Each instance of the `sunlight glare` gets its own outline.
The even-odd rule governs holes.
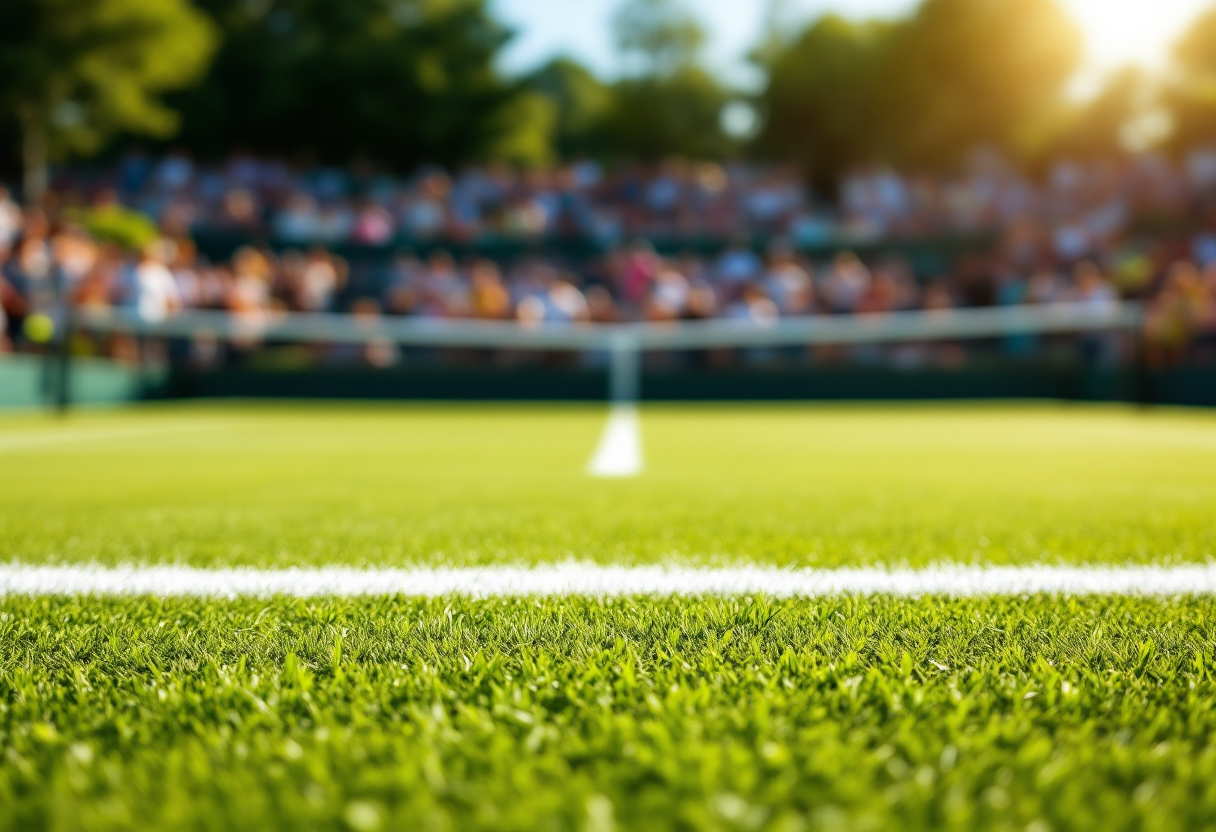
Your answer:
[[[1107,71],[1130,63],[1158,68],[1166,64],[1174,44],[1186,29],[1207,6],[1206,0],[1067,0],[1065,5],[1083,31],[1087,44],[1087,65],[1090,70]]]

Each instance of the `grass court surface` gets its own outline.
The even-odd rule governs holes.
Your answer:
[[[1216,822],[1216,598],[1043,597],[873,598],[236,599],[19,597],[0,598],[0,829],[779,829],[1196,829]],[[583,473],[605,419],[596,407],[173,406],[71,415],[63,424],[35,414],[0,418],[0,559],[31,564],[185,564],[204,567],[373,566],[593,563],[829,567],[869,565],[1206,563],[1216,551],[1216,416],[1198,412],[1043,406],[644,408],[642,418],[646,471],[638,478],[600,481]]]

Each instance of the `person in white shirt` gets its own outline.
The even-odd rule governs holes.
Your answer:
[[[137,313],[141,319],[151,322],[161,321],[181,309],[182,301],[176,282],[166,263],[169,258],[165,257],[164,246],[160,244],[154,244],[145,248],[139,262],[135,267],[134,274]]]
[[[23,228],[24,222],[23,214],[19,206],[11,200],[9,192],[6,188],[0,186],[0,249],[7,249],[12,245]]]
[[[335,296],[341,287],[340,275],[333,261],[324,249],[314,248],[309,252],[302,272],[297,301],[302,310],[308,312],[327,312],[331,310]]]

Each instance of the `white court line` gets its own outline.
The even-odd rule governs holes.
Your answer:
[[[1034,594],[1175,596],[1216,594],[1216,563],[1172,566],[1028,566],[1020,567],[943,565],[921,569],[889,569],[878,567],[820,570],[742,566],[730,568],[602,566],[574,562],[531,567],[513,566],[365,569],[338,567],[270,570],[246,568],[202,569],[183,566],[72,566],[0,565],[0,597],[79,594],[224,597],[284,595],[298,597],[327,596],[574,596],[691,595],[724,596],[759,594],[777,597],[810,597],[840,595],[948,596],[961,597]]]
[[[638,475],[643,468],[639,417],[636,405],[612,405],[603,434],[587,469],[590,475],[598,477],[628,477]]]
[[[17,431],[9,433],[0,433],[0,451],[15,450],[65,443],[113,439],[132,438],[218,427],[218,423],[184,423],[178,424],[84,430],[48,428],[34,431]]]

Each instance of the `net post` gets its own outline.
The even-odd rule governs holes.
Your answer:
[[[622,332],[613,334],[610,342],[609,385],[609,400],[612,405],[636,405],[640,396],[641,352],[639,340],[631,334]]]
[[[1146,311],[1144,306],[1130,307],[1127,315],[1126,328],[1131,351],[1131,395],[1132,403],[1143,408],[1150,406],[1152,402],[1149,356],[1149,349],[1146,326]]]
[[[71,386],[72,343],[75,327],[75,311],[70,295],[65,291],[62,307],[61,331],[57,343],[57,354],[55,358],[57,366],[55,390],[55,406],[59,416],[67,416],[71,403]]]

